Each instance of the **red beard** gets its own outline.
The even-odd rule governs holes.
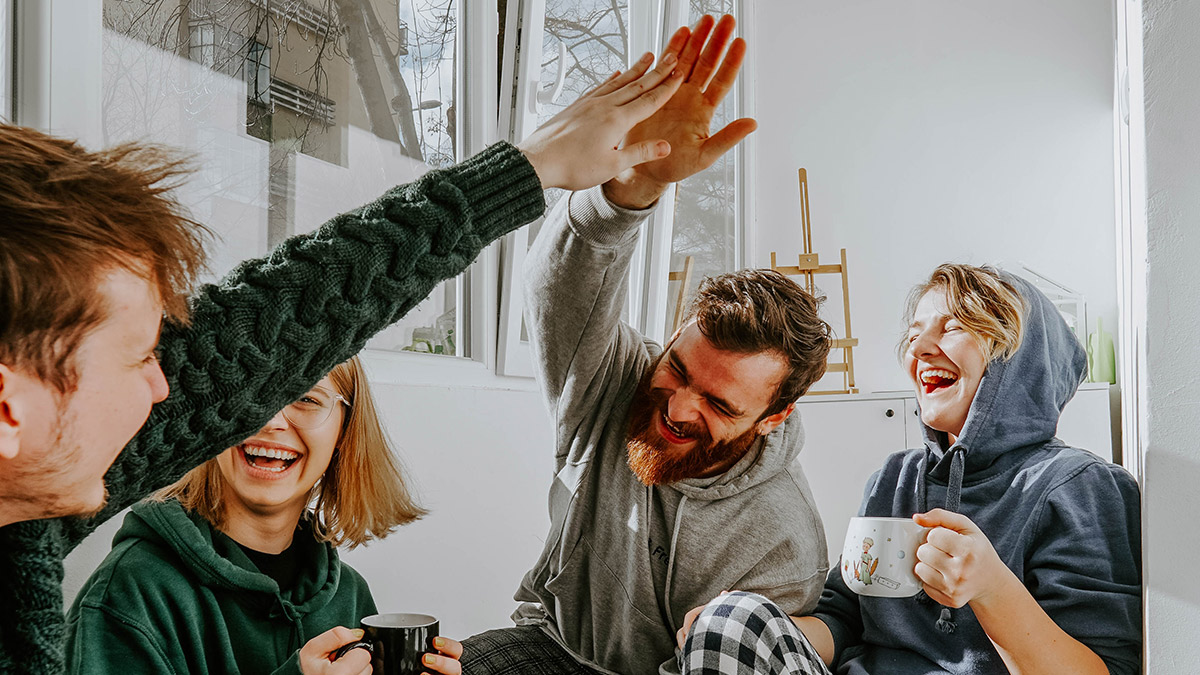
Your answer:
[[[626,440],[628,465],[644,485],[661,485],[702,476],[720,464],[732,465],[745,454],[758,437],[754,426],[730,441],[715,442],[703,424],[671,421],[672,426],[694,441],[693,447],[686,451],[672,450],[670,443],[657,431],[658,417],[666,417],[669,393],[650,389],[650,380],[658,364],[657,359],[643,375],[630,405]]]

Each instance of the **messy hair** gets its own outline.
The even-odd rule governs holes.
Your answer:
[[[195,279],[204,266],[203,242],[209,231],[188,217],[175,196],[175,189],[188,172],[185,160],[164,148],[130,143],[92,153],[73,141],[56,138],[28,128],[0,124],[0,211],[5,217],[0,227],[0,363],[30,372],[63,393],[74,388],[77,378],[72,357],[86,333],[106,319],[108,310],[98,289],[100,279],[113,269],[125,269],[154,284],[168,319],[181,324],[187,322],[187,300]]]
[[[1016,354],[1022,342],[1026,309],[1026,302],[1014,285],[998,270],[989,266],[975,266],[964,264],[946,263],[937,267],[926,281],[913,288],[908,297],[904,318],[906,329],[913,321],[917,305],[930,290],[944,291],[949,312],[980,345],[989,362],[997,358],[1009,359]],[[908,339],[902,339],[898,349],[901,357],[907,349]]]
[[[351,403],[343,423],[337,447],[323,476],[312,489],[310,509],[318,539],[340,546],[345,545],[352,549],[373,539],[381,539],[398,527],[419,519],[427,513],[412,496],[381,422],[360,359],[353,357],[334,368],[329,375],[334,388]],[[188,510],[199,514],[219,529],[226,521],[221,499],[227,483],[214,457],[195,468],[174,484],[156,493],[152,498],[159,501],[174,497]]]
[[[832,342],[830,326],[819,317],[819,307],[824,298],[811,295],[788,277],[770,269],[749,269],[708,278],[702,282],[688,313],[688,319],[694,319],[703,335],[718,349],[743,353],[775,352],[785,360],[788,370],[764,416],[769,416],[784,410],[801,396],[824,374]]]

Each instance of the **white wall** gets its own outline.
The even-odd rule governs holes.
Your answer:
[[[373,382],[373,392],[423,504],[432,511],[428,517],[397,531],[388,538],[342,555],[368,580],[380,611],[416,611],[439,616],[443,635],[461,638],[488,629],[512,625],[509,616],[517,604],[511,599],[524,573],[537,561],[549,524],[545,500],[552,473],[552,436],[549,418],[537,392],[473,387],[387,385]],[[119,516],[85,541],[68,559],[64,588],[68,606],[86,579],[110,549],[111,539],[124,516]]]
[[[1112,3],[1094,0],[967,2],[958,0],[801,0],[754,4],[748,69],[756,74],[754,107],[760,127],[756,134],[756,227],[748,253],[748,264],[767,266],[771,250],[788,257],[802,251],[796,168],[808,168],[814,246],[824,262],[837,262],[838,248],[848,248],[853,327],[861,345],[854,356],[861,391],[908,388],[893,356],[906,292],[938,264],[948,260],[976,263],[1020,261],[1087,295],[1092,326],[1100,315],[1110,333],[1116,326],[1113,192]],[[830,276],[827,285],[835,327],[840,327],[840,283]]]
[[[1200,588],[1187,577],[1190,561],[1200,559],[1200,540],[1193,516],[1200,477],[1200,451],[1196,439],[1196,420],[1200,418],[1200,380],[1196,378],[1200,354],[1200,275],[1195,271],[1200,254],[1200,143],[1196,122],[1200,104],[1200,45],[1194,38],[1200,22],[1200,3],[1148,0],[1145,5],[1144,57],[1147,179],[1149,202],[1147,358],[1149,418],[1143,487],[1144,567],[1147,603],[1147,674],[1192,672],[1200,661],[1200,641],[1196,641],[1196,627],[1200,619]]]

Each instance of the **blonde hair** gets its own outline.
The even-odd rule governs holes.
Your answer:
[[[335,389],[350,402],[349,413],[344,420],[337,447],[323,476],[313,488],[310,503],[317,539],[338,546],[345,545],[352,549],[373,539],[381,539],[398,527],[421,518],[428,512],[418,505],[408,489],[399,464],[380,421],[362,364],[356,356],[334,367],[329,376]],[[224,523],[222,496],[226,482],[215,457],[195,468],[175,483],[155,493],[151,498],[155,500],[177,499],[187,510],[196,512],[219,529]]]
[[[1023,339],[1024,321],[1027,305],[1015,286],[993,267],[946,263],[936,268],[927,281],[913,288],[908,297],[904,320],[906,328],[912,323],[917,306],[922,298],[933,289],[945,292],[948,311],[979,343],[989,362],[997,358],[1009,359],[1017,353]],[[898,350],[901,358],[908,347],[908,340],[902,337]]]

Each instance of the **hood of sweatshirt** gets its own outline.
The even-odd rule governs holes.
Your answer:
[[[922,504],[927,508],[941,507],[957,512],[964,477],[989,471],[1002,455],[1014,449],[1043,444],[1054,437],[1062,410],[1074,395],[1086,374],[1087,362],[1086,353],[1051,301],[1028,281],[1007,273],[1001,273],[1015,287],[1027,304],[1023,340],[1016,354],[1009,359],[998,358],[990,362],[973,399],[962,432],[952,446],[946,433],[924,427],[929,477],[947,484],[946,504]],[[925,488],[922,484],[921,499],[925,499]]]
[[[152,542],[172,550],[187,567],[200,585],[242,593],[247,601],[271,604],[273,612],[280,612],[290,620],[323,608],[336,594],[341,570],[339,560],[330,547],[310,537],[298,537],[298,544],[304,548],[300,557],[305,563],[295,588],[282,590],[272,578],[260,572],[233,540],[216,530],[199,515],[187,512],[177,500],[168,500],[163,502],[146,501],[133,506],[131,512],[114,538],[114,548],[126,540],[137,539]]]
[[[785,422],[753,444],[741,459],[728,470],[716,477],[682,480],[670,485],[690,499],[704,501],[723,499],[736,495],[771,479],[791,465],[799,455],[804,443],[804,433],[799,414],[793,413]]]

